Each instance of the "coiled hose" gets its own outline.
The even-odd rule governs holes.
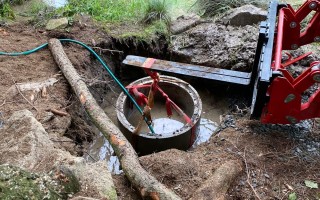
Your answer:
[[[122,90],[129,98],[142,116],[143,116],[143,112],[142,110],[135,100],[130,94],[128,91],[122,84],[115,76],[110,69],[96,52],[91,48],[85,44],[79,41],[70,39],[59,39],[60,42],[68,42],[77,44],[83,47],[88,50],[91,54],[93,54],[96,59],[101,63],[104,68],[109,74],[115,82],[119,85]],[[48,46],[48,43],[45,43],[31,50],[26,51],[22,52],[16,52],[10,53],[4,52],[0,52],[0,55],[12,56],[16,56],[27,55],[34,53]],[[155,133],[151,124],[149,124],[147,118],[144,118],[144,119],[148,126],[150,130],[153,134]]]

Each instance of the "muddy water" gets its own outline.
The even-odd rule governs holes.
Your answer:
[[[183,127],[185,123],[182,118],[183,117],[179,116],[173,109],[173,115],[169,118],[167,117],[167,113],[166,109],[165,104],[164,102],[155,102],[154,106],[151,111],[152,123],[155,133],[164,136],[170,136],[177,130],[178,130]],[[141,114],[134,108],[130,114],[129,112],[128,119],[128,120],[132,125],[136,126],[141,118]],[[139,134],[147,133],[150,132],[148,127],[146,123],[143,121],[140,129]]]
[[[200,123],[200,133],[197,137],[195,142],[192,148],[195,148],[199,145],[203,143],[208,141],[213,134],[218,130],[218,126],[220,122],[220,116],[228,111],[228,105],[226,99],[223,95],[219,94],[214,94],[205,89],[199,87],[195,87],[200,96],[203,104],[203,110],[202,117]],[[107,165],[110,171],[115,174],[118,174],[122,172],[120,168],[119,161],[116,156],[113,155],[113,150],[111,146],[97,129],[97,136],[91,145],[85,157],[88,161],[101,160],[107,160]],[[156,104],[154,109],[157,109],[157,114],[154,114],[153,118],[153,125],[157,132],[168,132],[181,126],[182,127],[185,122],[177,113],[173,111],[173,115],[171,120],[166,117],[167,115],[166,110],[164,105],[159,103],[160,104]],[[107,114],[115,124],[118,124],[114,105],[111,103],[116,101],[117,97],[116,95],[106,97],[109,98],[105,106],[105,111]],[[138,119],[141,117],[134,111],[130,117],[134,119],[132,124],[136,124]],[[141,131],[148,131],[147,127],[144,122]],[[173,126],[168,126],[169,122]],[[164,131],[165,128],[168,131]]]
[[[120,168],[120,164],[118,159],[114,154],[113,148],[112,148],[110,144],[100,132],[99,131],[98,137],[94,139],[93,143],[91,145],[88,150],[87,154],[84,155],[85,159],[92,162],[100,160],[106,160],[107,162],[108,169],[114,174],[119,174],[123,171]]]

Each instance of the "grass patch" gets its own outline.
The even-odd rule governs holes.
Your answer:
[[[113,35],[119,38],[134,37],[146,41],[156,35],[161,34],[165,36],[169,36],[169,30],[168,25],[172,17],[170,13],[175,13],[175,10],[179,10],[184,9],[185,14],[189,8],[187,8],[188,3],[196,1],[194,0],[89,0],[69,0],[67,5],[60,9],[60,12],[65,16],[71,17],[77,14],[86,14],[91,16],[96,20],[105,24],[106,30]]]
[[[145,10],[144,18],[144,22],[148,24],[158,20],[160,21],[164,21],[165,23],[169,23],[170,21],[169,11],[168,6],[166,2],[166,0],[149,0],[148,3],[148,4]]]
[[[145,0],[99,0],[69,0],[69,2],[63,9],[64,15],[71,16],[78,14],[86,14],[90,15],[95,19],[99,21],[133,21],[142,18],[143,12],[147,5],[147,1]]]

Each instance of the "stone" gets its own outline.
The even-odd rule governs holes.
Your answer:
[[[250,72],[253,65],[257,43],[259,29],[254,26],[235,27],[212,23],[202,23],[178,35],[172,36],[172,44],[169,49],[170,53],[174,57],[176,62],[179,62],[217,68],[229,69],[234,68],[248,72]],[[246,67],[242,67],[238,69],[239,67],[234,65],[241,62],[246,64]]]
[[[267,19],[267,11],[249,4],[250,5],[245,5],[231,10],[229,11],[224,15],[222,17],[219,21],[226,25],[237,26],[243,26],[256,24]]]
[[[13,113],[11,117],[7,120],[3,129],[0,129],[0,142],[0,163],[4,163],[16,166],[18,166],[31,172],[41,172],[46,173],[50,172],[55,168],[60,170],[66,175],[71,175],[67,180],[73,180],[71,185],[66,185],[65,188],[71,192],[76,191],[78,187],[76,179],[72,175],[73,173],[78,180],[79,180],[81,191],[88,190],[92,195],[92,191],[96,191],[95,198],[112,200],[117,198],[115,187],[112,180],[111,174],[108,170],[105,161],[89,164],[85,162],[84,158],[72,156],[69,152],[63,150],[55,147],[55,145],[43,127],[42,124],[37,121],[29,110],[22,110]]]
[[[49,20],[46,26],[46,30],[50,30],[61,29],[66,28],[68,25],[68,20],[65,16],[64,18],[54,19]]]
[[[189,29],[195,26],[200,23],[200,18],[198,15],[192,14],[190,15],[183,15],[177,18],[178,19],[172,22],[170,27],[171,31],[171,33],[175,35],[184,32]]]
[[[90,187],[82,187],[82,192],[88,193],[94,190],[98,192],[100,197],[103,197],[109,200],[116,200],[117,198],[117,194],[112,179],[111,174],[108,170],[106,161],[97,161],[99,162],[85,164],[84,165],[82,161],[81,163],[71,167],[71,168],[79,179],[81,185],[86,185],[84,186],[90,185]]]

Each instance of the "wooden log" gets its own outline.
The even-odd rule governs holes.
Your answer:
[[[219,167],[209,179],[208,179],[196,190],[194,194],[190,200],[224,200],[225,198],[226,193],[230,186],[238,175],[243,171],[242,163],[238,161],[228,161]]]
[[[120,161],[120,163],[125,174],[135,188],[137,188],[143,199],[152,199],[156,200],[161,199],[165,200],[174,199],[180,199],[176,194],[159,182],[144,169],[139,162],[138,157],[131,145],[119,129],[110,119],[103,110],[97,103],[89,91],[86,85],[75,69],[65,53],[59,40],[55,39],[49,39],[49,47],[56,62],[71,86],[94,123],[110,143]]]

